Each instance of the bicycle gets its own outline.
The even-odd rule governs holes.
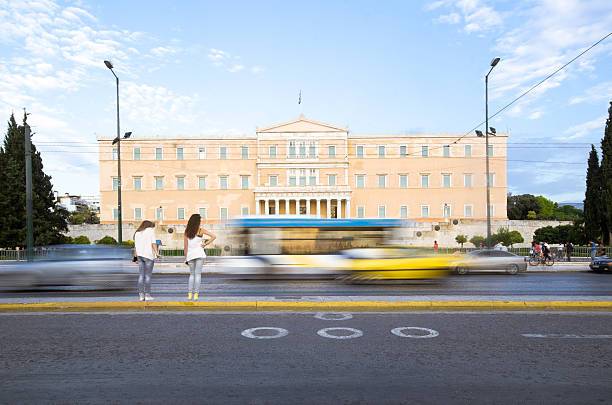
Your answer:
[[[551,266],[553,265],[555,261],[553,257],[551,256],[545,259],[544,257],[536,253],[531,253],[529,259],[528,263],[532,266],[536,266],[542,264],[542,265]]]

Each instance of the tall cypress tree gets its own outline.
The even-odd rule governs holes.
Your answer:
[[[602,210],[604,222],[602,225],[603,239],[606,244],[610,244],[610,232],[612,229],[612,102],[610,102],[610,106],[608,110],[609,116],[606,122],[604,137],[601,142],[602,154],[601,166],[602,190]]]
[[[594,241],[598,239],[601,235],[602,230],[601,225],[602,221],[601,198],[601,177],[598,154],[593,145],[589,156],[586,180],[586,188],[584,204],[584,215],[585,235],[587,239]]]
[[[0,150],[0,166],[2,174],[0,180],[0,247],[14,248],[26,246],[25,178],[25,129],[24,125],[17,125],[13,114],[8,123],[8,129],[3,146]],[[32,144],[32,177],[34,242],[36,246],[47,245],[61,243],[66,239],[61,233],[67,231],[67,224],[68,212],[56,203],[52,190],[51,177],[44,173],[41,155]],[[24,114],[24,124],[27,118]]]

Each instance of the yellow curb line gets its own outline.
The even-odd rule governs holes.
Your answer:
[[[71,302],[0,304],[0,312],[58,312],[117,311],[305,311],[372,311],[379,312],[386,311],[390,312],[428,310],[434,311],[439,310],[516,310],[521,311],[530,310],[571,311],[586,310],[612,311],[612,301],[410,301],[400,302],[378,301],[348,301],[324,302],[290,301],[205,301],[198,302],[179,301],[157,301],[153,302]]]

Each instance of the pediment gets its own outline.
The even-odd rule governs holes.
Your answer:
[[[334,132],[348,132],[348,127],[340,127],[312,120],[302,115],[300,117],[294,120],[279,124],[262,128],[257,128],[256,133],[304,133],[313,132],[311,133],[323,132],[327,133]]]

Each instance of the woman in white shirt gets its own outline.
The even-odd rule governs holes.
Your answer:
[[[185,261],[189,265],[190,273],[188,288],[188,298],[190,301],[192,297],[194,301],[198,299],[199,290],[201,282],[201,272],[206,256],[204,248],[215,240],[216,236],[202,228],[200,228],[201,218],[199,214],[192,214],[188,222],[185,231],[184,241]],[[208,236],[207,240],[203,241],[203,236]]]
[[[137,259],[139,267],[138,289],[140,301],[148,301],[153,300],[151,294],[151,277],[155,258],[161,258],[161,255],[158,253],[157,246],[153,229],[155,225],[152,221],[144,220],[134,234],[134,240],[135,244],[134,251],[134,255]]]

